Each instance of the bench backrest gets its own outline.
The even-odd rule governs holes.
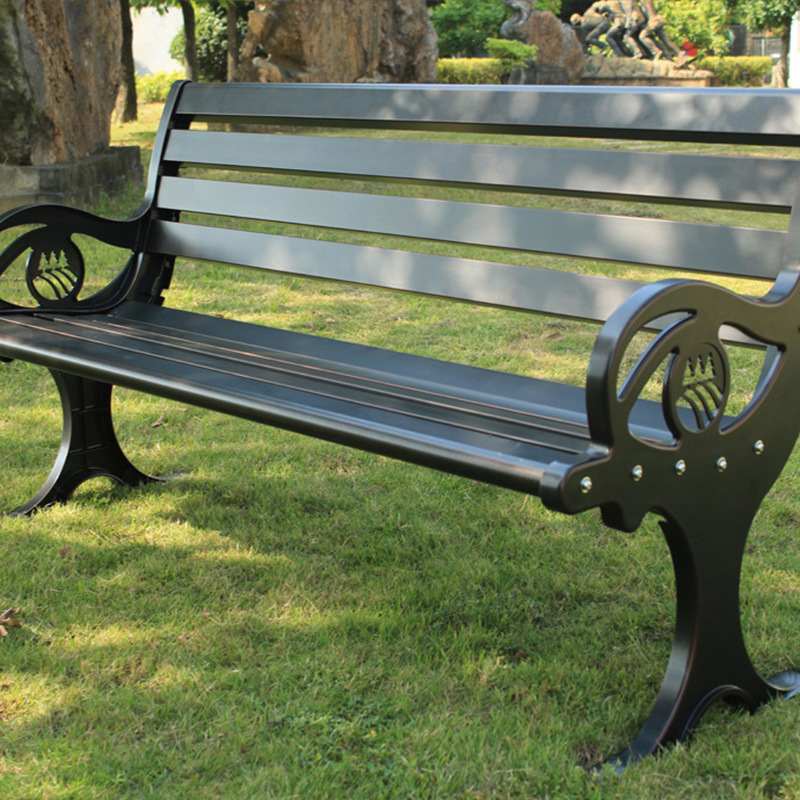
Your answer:
[[[601,322],[640,285],[625,267],[617,277],[591,274],[591,263],[576,270],[576,259],[638,265],[646,281],[662,270],[773,281],[783,267],[788,215],[795,201],[800,165],[777,148],[797,146],[800,129],[800,96],[791,91],[649,89],[589,87],[486,87],[331,85],[209,85],[185,83],[173,88],[154,152],[148,195],[155,209],[145,249],[153,254],[200,259],[441,296]],[[742,146],[735,156],[719,152],[718,143]],[[569,271],[561,271],[555,255],[568,258]],[[662,142],[686,143],[665,153]]]

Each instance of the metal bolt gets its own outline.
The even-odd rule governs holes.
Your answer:
[[[674,468],[675,474],[678,476],[683,476],[687,469],[687,465],[684,459],[680,459],[675,463]]]
[[[581,491],[583,494],[587,494],[593,489],[593,483],[590,477],[587,476],[581,479],[580,486]]]
[[[643,477],[644,471],[642,465],[635,465],[631,471],[631,476],[633,481],[636,482],[640,481]]]
[[[760,439],[755,442],[753,446],[753,450],[756,455],[761,455],[765,450],[765,443]]]
[[[728,467],[728,463],[726,457],[719,457],[716,464],[717,471],[721,473],[725,471]]]

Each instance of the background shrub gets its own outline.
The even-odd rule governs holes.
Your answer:
[[[694,62],[698,68],[708,70],[715,74],[715,85],[725,87],[762,87],[768,78],[773,66],[772,58],[768,56],[743,56],[739,57],[727,56],[705,56]]]
[[[490,38],[499,38],[501,26],[507,15],[507,10],[501,0],[445,0],[445,2],[433,8],[431,12],[431,18],[439,40],[439,52],[442,57],[454,57],[459,56],[467,58],[475,57],[484,53],[485,42]],[[536,6],[537,10],[558,13],[561,7],[561,0],[539,0]]]
[[[711,53],[724,54],[730,46],[729,32],[729,10],[724,0],[659,0],[658,9],[667,21],[666,31],[679,48],[686,40],[696,47],[700,53]]]
[[[536,46],[526,44],[520,41],[503,39],[489,38],[486,42],[486,49],[490,57],[501,61],[506,75],[510,74],[512,70],[523,67],[535,58],[537,50]]]
[[[136,75],[136,84],[137,98],[143,102],[165,102],[170,86],[177,80],[181,80],[185,78],[184,72],[180,71],[168,72],[163,71],[148,75]]]
[[[442,83],[451,84],[500,84],[504,76],[504,67],[501,59],[487,58],[445,58],[437,60],[437,80]]]

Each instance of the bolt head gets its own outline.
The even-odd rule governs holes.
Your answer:
[[[643,478],[644,472],[642,465],[635,465],[631,471],[631,477],[634,482],[638,482]]]
[[[685,460],[681,459],[674,464],[674,471],[677,476],[682,476],[686,473],[687,467]]]
[[[716,462],[716,466],[717,470],[721,473],[725,471],[728,467],[728,463],[726,457],[720,457]]]
[[[593,483],[590,477],[586,476],[580,480],[580,488],[582,493],[587,494],[591,491],[593,487]]]
[[[765,450],[765,444],[763,440],[760,439],[755,442],[753,446],[753,450],[756,455],[761,455]]]

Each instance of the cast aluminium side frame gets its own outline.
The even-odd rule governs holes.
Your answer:
[[[600,506],[605,524],[624,531],[636,530],[649,510],[663,517],[661,524],[673,560],[677,599],[677,621],[667,672],[653,710],[631,745],[613,761],[620,766],[654,752],[665,744],[685,740],[704,712],[718,698],[727,698],[752,710],[776,695],[792,695],[800,689],[800,673],[788,670],[766,680],[756,671],[747,652],[740,623],[739,582],[746,541],[755,513],[792,452],[800,427],[796,406],[796,387],[800,386],[800,276],[798,272],[798,218],[792,218],[787,267],[764,300],[747,299],[714,285],[693,281],[667,280],[642,288],[615,312],[600,332],[590,361],[587,383],[587,406],[594,456],[575,467],[553,466],[541,489],[544,504],[571,514]],[[727,324],[768,346],[768,358],[752,400],[733,421],[724,414],[732,379],[720,331]],[[662,403],[672,439],[659,443],[642,441],[631,433],[628,422],[632,407],[646,383],[666,363]],[[627,375],[622,373],[623,356],[634,336],[653,320],[676,312],[684,317],[659,334]],[[677,406],[689,395],[695,414],[681,415]]]

